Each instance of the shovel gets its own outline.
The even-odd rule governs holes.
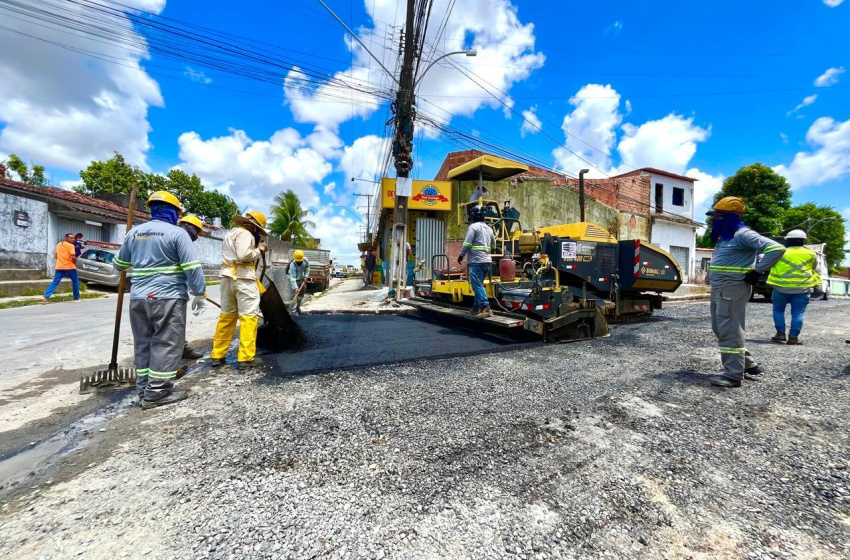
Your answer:
[[[120,274],[113,338],[111,359],[107,369],[97,371],[87,374],[83,374],[80,379],[80,392],[84,393],[88,388],[97,386],[106,383],[135,383],[135,367],[118,367],[117,359],[124,294],[126,283],[126,269]],[[133,183],[129,203],[126,229],[127,233],[132,229],[134,216],[137,187],[136,183]]]
[[[293,312],[297,307],[297,299],[300,293],[306,284],[306,280],[305,278],[294,294],[289,306],[289,313]]]

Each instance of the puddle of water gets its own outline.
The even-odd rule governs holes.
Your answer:
[[[12,490],[31,476],[40,474],[47,470],[61,458],[74,451],[86,447],[92,440],[92,436],[107,422],[135,405],[136,400],[132,389],[115,403],[77,420],[52,437],[37,444],[8,455],[0,461],[0,496]]]

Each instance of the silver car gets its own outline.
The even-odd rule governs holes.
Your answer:
[[[101,284],[108,286],[117,287],[120,280],[120,272],[116,270],[112,263],[114,258],[118,254],[118,249],[102,248],[87,248],[77,259],[76,266],[80,280],[89,283]],[[132,272],[128,271],[126,284],[129,288]]]

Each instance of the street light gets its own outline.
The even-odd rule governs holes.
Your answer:
[[[351,180],[351,182],[358,181],[368,182],[376,184],[380,184],[380,181],[373,180],[361,178],[357,178],[353,177],[349,180]]]
[[[473,48],[469,49],[447,53],[433,60],[420,75],[415,81],[414,85],[414,89],[420,82],[431,68],[435,64],[443,59],[453,55],[463,54],[469,57],[473,57],[477,56],[477,49]]]

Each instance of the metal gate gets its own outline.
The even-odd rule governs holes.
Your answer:
[[[416,220],[416,239],[415,256],[417,263],[423,260],[428,270],[421,270],[416,273],[416,280],[421,281],[429,279],[430,275],[430,270],[433,256],[445,253],[445,236],[446,232],[445,221],[432,218],[420,218]]]
[[[689,262],[689,247],[671,246],[670,247],[670,252],[682,271],[683,282],[688,282],[690,269]]]
[[[78,221],[60,217],[57,221],[57,238],[54,245],[59,243],[67,232],[73,234],[82,233],[86,241],[90,240],[95,241],[104,241],[104,227],[88,224],[82,221]]]

